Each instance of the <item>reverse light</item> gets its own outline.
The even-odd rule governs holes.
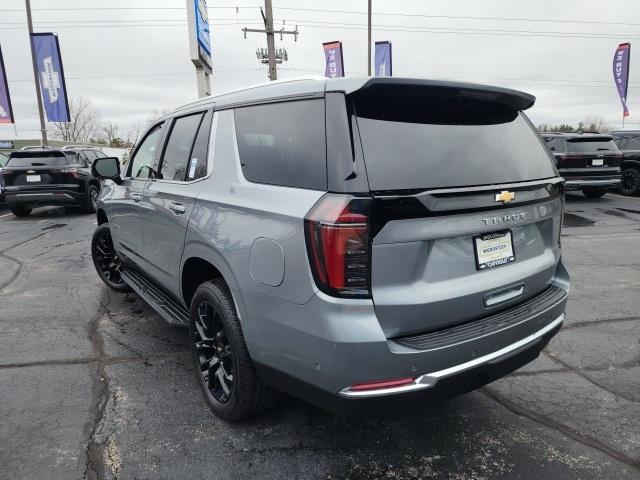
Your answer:
[[[311,210],[305,219],[305,233],[310,264],[316,284],[321,291],[333,296],[356,298],[370,298],[370,255],[369,232],[371,199],[367,197],[356,197],[347,195],[325,194]]]

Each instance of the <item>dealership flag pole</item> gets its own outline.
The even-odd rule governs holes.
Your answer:
[[[29,40],[31,51],[31,55],[36,91],[39,115],[41,134],[41,146],[47,146],[47,136],[45,123],[43,109],[38,70],[36,62],[35,50],[32,39],[33,30],[31,13],[30,0],[25,0],[28,28]]]

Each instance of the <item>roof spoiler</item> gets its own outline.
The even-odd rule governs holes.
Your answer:
[[[536,97],[521,91],[498,87],[470,83],[419,79],[384,77],[375,77],[369,79],[359,88],[349,94],[357,97],[362,96],[380,96],[403,97],[445,99],[451,101],[474,101],[500,104],[524,111],[534,105]]]

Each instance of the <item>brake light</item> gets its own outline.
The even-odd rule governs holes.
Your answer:
[[[77,169],[75,168],[65,168],[61,170],[61,173],[70,174],[73,178],[78,179],[79,177],[79,173]]]
[[[367,197],[355,197],[348,195],[325,194],[311,210],[305,219],[305,232],[309,259],[315,282],[320,290],[332,296],[370,298],[370,255],[369,232],[371,199]]]

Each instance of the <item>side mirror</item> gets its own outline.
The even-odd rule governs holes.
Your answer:
[[[91,169],[93,176],[102,180],[109,179],[114,180],[119,178],[120,172],[120,163],[118,158],[114,157],[104,157],[95,160],[92,165]]]

